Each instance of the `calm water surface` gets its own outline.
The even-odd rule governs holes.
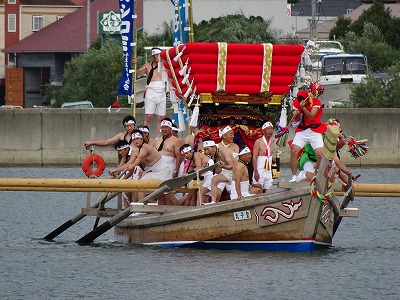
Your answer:
[[[80,246],[73,242],[90,231],[95,219],[88,216],[51,242],[41,239],[48,233],[78,213],[85,204],[86,193],[18,192],[0,192],[0,299],[6,299],[396,299],[400,299],[400,223],[399,218],[400,198],[357,198],[350,206],[359,208],[360,217],[343,219],[331,249],[309,253],[223,251],[183,249],[166,249],[143,246],[130,246],[116,242],[112,230],[100,237],[91,246]],[[0,168],[0,177],[53,178],[83,178],[82,171],[77,168]],[[399,183],[400,169],[353,169],[353,173],[362,173],[359,182],[368,183]]]

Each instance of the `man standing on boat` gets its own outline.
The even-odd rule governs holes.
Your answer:
[[[272,123],[268,121],[262,125],[263,135],[261,138],[257,139],[254,145],[253,150],[253,156],[252,163],[254,172],[253,175],[253,185],[260,185],[264,192],[272,186],[273,180],[272,172],[273,152],[274,141],[273,134],[274,129]]]
[[[235,162],[233,169],[233,178],[231,192],[231,197],[230,195],[231,200],[241,199],[243,197],[250,196],[249,175],[247,165],[252,159],[252,155],[250,150],[248,147],[244,147],[237,155],[239,160]]]
[[[327,127],[325,123],[321,122],[321,118],[323,111],[321,103],[319,99],[313,96],[313,94],[309,93],[305,90],[300,90],[298,93],[296,98],[293,103],[293,107],[296,109],[294,117],[300,120],[299,124],[295,131],[295,134],[292,145],[290,162],[292,174],[292,178],[289,182],[297,182],[297,177],[296,173],[297,169],[297,163],[298,155],[302,148],[308,143],[312,146],[317,156],[317,160],[315,168],[317,172],[322,156],[323,141],[322,134],[326,131]],[[318,96],[318,92],[316,92],[316,96]]]
[[[177,177],[179,170],[181,161],[181,157],[179,149],[182,144],[177,137],[172,134],[173,127],[171,118],[164,118],[160,124],[160,128],[162,137],[155,140],[155,147],[159,152],[163,156],[164,156],[169,166],[171,174],[173,174],[173,177]]]
[[[150,126],[154,114],[158,115],[157,130],[157,135],[160,129],[159,125],[161,121],[166,115],[166,74],[164,75],[163,67],[160,58],[161,49],[157,48],[152,48],[151,52],[152,56],[152,62],[146,63],[140,68],[136,70],[136,76],[140,76],[146,74],[147,79],[147,83],[144,102],[145,102],[145,118],[144,125]]]

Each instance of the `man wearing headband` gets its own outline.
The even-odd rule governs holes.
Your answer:
[[[209,189],[211,190],[211,203],[219,202],[222,192],[226,186],[228,190],[232,181],[233,171],[232,172],[234,162],[233,155],[233,151],[226,147],[222,147],[218,148],[214,141],[209,138],[204,138],[203,145],[204,153],[213,159],[214,163],[219,163],[215,171],[216,175],[214,175],[211,181],[211,185]]]
[[[158,117],[157,127],[160,122],[166,115],[166,83],[167,79],[166,72],[162,64],[160,56],[161,50],[160,48],[153,48],[151,51],[152,56],[152,60],[150,63],[146,63],[140,68],[136,72],[137,77],[145,74],[147,78],[147,83],[144,102],[145,102],[145,118],[144,125],[150,126],[153,116],[155,113]],[[157,135],[159,131],[159,126],[157,128]]]
[[[160,154],[164,156],[168,164],[171,169],[170,171],[173,175],[173,177],[177,177],[180,166],[181,160],[181,156],[179,150],[180,146],[183,144],[183,140],[180,140],[176,137],[172,135],[173,124],[171,118],[164,118],[160,123],[160,129],[162,137],[156,139],[155,144],[156,149],[160,152]]]
[[[234,154],[239,152],[239,146],[235,143],[234,142],[234,133],[231,127],[229,125],[219,130],[219,136],[220,136],[222,140],[221,141],[218,145],[221,147],[226,147],[232,150]]]
[[[253,150],[253,157],[252,161],[253,171],[253,184],[260,186],[263,191],[264,191],[271,187],[273,182],[272,171],[273,154],[275,142],[273,136],[274,129],[272,123],[268,121],[262,125],[263,136],[257,139],[254,145]]]
[[[250,196],[250,192],[249,175],[247,165],[251,160],[252,155],[250,150],[248,147],[244,147],[237,155],[238,159],[235,163],[233,169],[233,178],[231,192],[231,197],[230,195],[231,200],[240,199],[243,197]]]
[[[131,134],[135,127],[136,122],[134,117],[130,115],[127,115],[122,121],[122,123],[126,131],[127,132],[122,132],[109,139],[92,141],[86,141],[84,145],[84,146],[87,150],[91,145],[101,146],[105,146],[115,144],[120,140],[124,140],[128,142],[129,143],[131,143]]]
[[[305,90],[300,90],[297,95],[296,99],[293,103],[293,107],[296,109],[294,117],[300,116],[300,122],[295,131],[295,134],[292,145],[290,162],[292,174],[292,179],[288,182],[297,182],[297,177],[296,173],[297,169],[297,159],[300,152],[305,145],[309,143],[315,151],[317,158],[317,160],[315,168],[317,171],[322,157],[322,150],[323,144],[322,133],[326,132],[327,125],[320,120],[323,113],[322,106],[320,100]]]
[[[139,125],[138,128],[138,130],[142,133],[144,141],[144,143],[146,143],[154,147],[155,147],[155,141],[154,139],[150,137],[150,131],[148,126],[144,125]]]

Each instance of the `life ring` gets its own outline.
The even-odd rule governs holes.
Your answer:
[[[86,176],[89,177],[95,176],[98,177],[102,175],[105,169],[105,162],[102,157],[96,154],[91,154],[84,158],[84,159],[82,163],[82,169]],[[93,170],[92,166],[97,163],[97,168]]]

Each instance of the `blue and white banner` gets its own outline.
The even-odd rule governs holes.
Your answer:
[[[118,89],[118,95],[132,95],[132,79],[133,77],[131,65],[133,43],[134,29],[134,0],[119,0],[120,13],[121,19],[121,24],[120,31],[122,39],[123,55],[123,61],[124,65],[119,84]]]
[[[175,12],[174,13],[174,24],[173,41],[173,45],[176,46],[186,43],[186,30],[185,32],[186,24],[186,9],[185,0],[171,0],[172,4],[173,2]]]

